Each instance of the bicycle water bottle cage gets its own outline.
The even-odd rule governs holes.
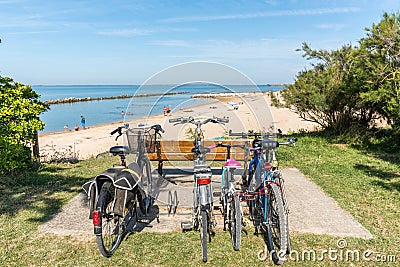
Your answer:
[[[124,155],[129,154],[129,147],[125,146],[114,146],[112,147],[111,147],[109,151],[113,156],[118,156],[116,155],[120,156]]]
[[[210,152],[210,148],[204,147],[205,146],[201,146],[193,148],[192,147],[192,152],[197,154],[201,154],[208,153]]]

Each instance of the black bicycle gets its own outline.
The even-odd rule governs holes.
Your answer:
[[[83,185],[84,190],[88,195],[90,206],[90,217],[93,221],[94,229],[99,250],[104,257],[111,257],[126,235],[134,230],[138,222],[148,223],[147,215],[150,208],[153,204],[156,191],[153,186],[150,162],[146,153],[154,153],[159,146],[156,146],[157,138],[163,130],[161,126],[157,124],[146,128],[129,128],[129,125],[125,125],[118,128],[111,132],[111,135],[118,133],[116,140],[124,133],[129,146],[112,146],[109,151],[112,155],[120,157],[120,166],[111,168],[100,174]],[[136,160],[128,165],[126,163],[126,155],[136,152]],[[142,213],[138,213],[137,205]]]

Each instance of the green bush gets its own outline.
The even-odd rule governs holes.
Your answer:
[[[305,42],[302,47],[303,56],[312,61],[310,69],[299,72],[294,83],[286,87],[282,94],[287,107],[294,109],[303,119],[319,124],[321,128],[329,131],[336,135],[351,133],[361,134],[377,125],[382,118],[396,130],[400,130],[400,57],[399,53],[400,45],[400,13],[394,14],[384,13],[382,20],[377,24],[373,24],[371,28],[366,28],[366,37],[361,39],[358,46],[345,45],[338,49],[329,51],[324,49],[314,50]]]
[[[0,76],[0,173],[17,172],[31,168],[33,162],[30,148],[34,140],[36,131],[44,129],[44,123],[39,118],[39,114],[47,110],[49,106],[39,101],[40,95],[33,91],[29,85],[24,85],[21,83],[15,82],[10,78]]]

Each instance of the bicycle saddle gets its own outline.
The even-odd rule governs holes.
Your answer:
[[[124,146],[114,146],[110,148],[109,152],[115,156],[118,155],[124,155],[129,154],[130,149],[128,148],[130,147]]]
[[[224,167],[240,167],[241,165],[240,163],[232,158],[230,158],[224,165]]]

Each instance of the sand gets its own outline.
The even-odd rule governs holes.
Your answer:
[[[234,98],[230,97],[218,97],[215,102],[186,109],[173,109],[170,116],[158,115],[134,120],[128,122],[132,128],[140,124],[160,124],[164,129],[163,140],[181,140],[189,138],[188,129],[194,127],[190,125],[173,125],[167,121],[171,118],[192,116],[196,118],[221,117],[229,118],[229,122],[225,125],[212,124],[212,123],[203,126],[205,139],[211,139],[219,136],[223,136],[229,130],[236,132],[246,132],[250,129],[263,131],[280,129],[284,132],[304,130],[312,131],[316,129],[317,125],[313,123],[303,120],[295,113],[286,108],[280,108],[272,107],[268,96],[264,93],[243,93]],[[86,159],[107,151],[111,146],[126,144],[122,137],[116,141],[114,136],[110,136],[110,132],[125,122],[122,121],[114,123],[100,126],[90,127],[84,130],[45,134],[39,135],[39,144],[42,161],[47,161],[52,159],[61,158],[76,157],[80,159]],[[239,103],[237,111],[230,103],[232,102]]]

